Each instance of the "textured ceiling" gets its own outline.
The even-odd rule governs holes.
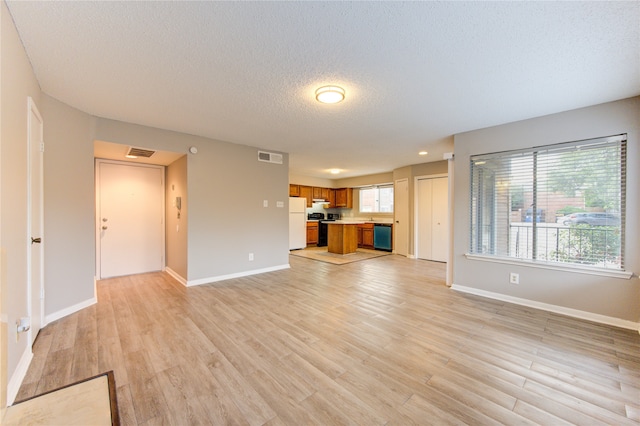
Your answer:
[[[330,178],[327,169],[343,168],[343,177],[390,171],[404,165],[440,160],[444,152],[452,151],[452,134],[633,96],[640,94],[640,2],[164,2],[7,2],[43,92],[93,115],[290,153],[290,172],[296,174]],[[321,105],[314,100],[314,89],[330,83],[345,87],[347,100],[337,105]],[[430,151],[426,159],[416,154],[423,149]]]

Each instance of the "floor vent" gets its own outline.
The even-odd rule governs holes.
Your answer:
[[[262,151],[258,151],[258,161],[267,162],[277,164],[283,164],[283,156],[282,154],[272,153]]]
[[[148,158],[152,156],[156,151],[133,147],[129,147],[129,150],[127,154],[128,156],[143,157]]]

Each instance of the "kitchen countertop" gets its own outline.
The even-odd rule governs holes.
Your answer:
[[[387,222],[380,221],[362,220],[337,220],[333,222],[329,222],[329,223],[342,224],[370,224],[368,223],[375,224],[385,224],[390,225],[394,222],[391,221]]]
[[[325,219],[321,220],[327,223],[344,224],[366,224],[370,223],[375,224],[393,224],[392,218],[387,221],[381,220],[364,220],[356,219],[350,220],[352,219],[342,220],[329,220]],[[306,220],[306,222],[316,223],[321,221],[313,218],[312,220]]]

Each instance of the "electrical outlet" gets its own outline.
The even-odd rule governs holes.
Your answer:
[[[268,200],[263,200],[263,207],[265,207],[265,208],[269,206],[269,204]]]
[[[509,280],[510,283],[513,284],[519,284],[519,274],[517,273],[510,273]]]
[[[248,258],[249,261],[253,261],[254,259],[254,253],[249,253]]]

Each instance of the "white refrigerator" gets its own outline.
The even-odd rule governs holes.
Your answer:
[[[306,247],[306,198],[290,197],[289,200],[289,250],[302,249]]]

